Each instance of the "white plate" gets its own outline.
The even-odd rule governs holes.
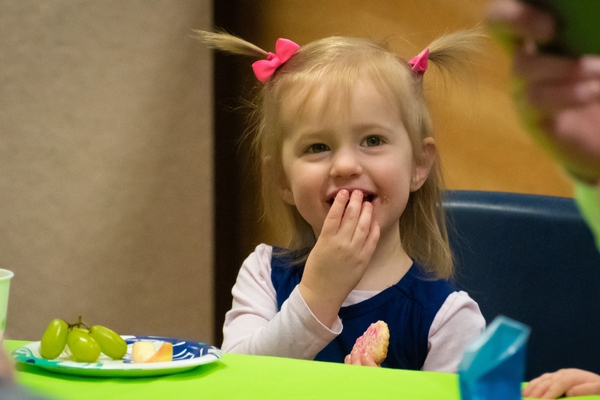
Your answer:
[[[134,377],[172,374],[192,369],[200,365],[211,363],[221,359],[222,351],[216,347],[197,342],[164,337],[150,336],[122,336],[128,345],[128,351],[122,360],[113,360],[102,354],[96,363],[84,363],[72,361],[66,351],[57,358],[52,360],[48,360],[41,357],[39,352],[40,342],[32,342],[13,351],[12,355],[15,361],[35,365],[46,370],[59,373],[74,375],[109,377]],[[132,363],[131,358],[132,343],[138,341],[164,341],[173,343],[173,361],[167,362],[145,363]]]

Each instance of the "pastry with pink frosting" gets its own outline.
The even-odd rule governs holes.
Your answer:
[[[361,353],[367,352],[371,355],[376,364],[380,364],[384,361],[387,355],[390,334],[389,333],[388,325],[383,321],[378,321],[371,324],[364,334],[357,339],[353,347],[352,351],[357,351]]]

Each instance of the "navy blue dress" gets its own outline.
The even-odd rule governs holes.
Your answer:
[[[437,313],[449,295],[456,290],[448,281],[428,278],[421,266],[414,262],[411,268],[399,282],[367,300],[340,309],[339,316],[343,323],[343,331],[316,356],[314,360],[343,363],[344,357],[349,354],[357,338],[362,335],[371,323],[381,320],[387,322],[390,332],[390,340],[387,357],[381,367],[418,370],[422,369],[428,350],[428,339],[430,327]],[[271,277],[276,293],[279,310],[300,281],[304,270],[304,264],[293,264],[293,256],[274,247],[271,262]]]

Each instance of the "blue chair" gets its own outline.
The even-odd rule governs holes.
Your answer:
[[[530,380],[544,373],[563,368],[579,368],[600,373],[600,255],[595,246],[591,232],[579,214],[573,199],[558,197],[510,193],[470,191],[447,191],[443,203],[446,212],[451,246],[455,255],[456,269],[455,283],[479,303],[482,312],[488,323],[501,314],[528,325],[532,328],[527,349],[526,379]]]

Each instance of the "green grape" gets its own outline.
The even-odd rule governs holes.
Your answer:
[[[67,343],[75,361],[80,362],[95,362],[99,358],[101,350],[98,344],[89,334],[87,329],[73,327],[69,332],[67,336]]]
[[[127,344],[118,334],[110,329],[103,326],[95,325],[90,328],[89,334],[99,345],[102,352],[113,359],[122,359],[127,351]]]
[[[63,351],[66,345],[68,329],[68,325],[63,319],[55,319],[50,322],[42,337],[40,348],[40,355],[44,358],[49,359],[53,359],[59,356]]]

